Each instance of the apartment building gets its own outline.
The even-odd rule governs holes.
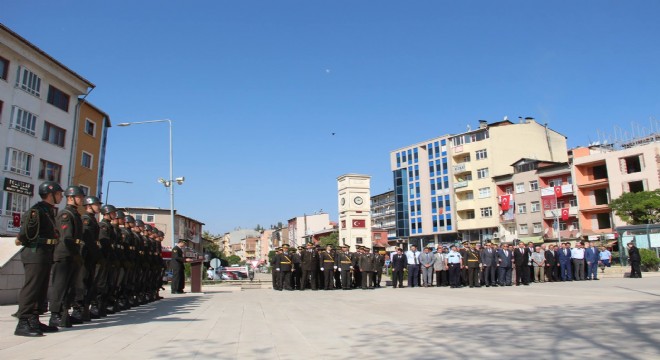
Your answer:
[[[110,117],[102,110],[87,101],[79,100],[79,119],[77,122],[77,128],[74,134],[74,145],[72,148],[72,171],[70,183],[79,185],[86,194],[96,196],[102,199],[103,172],[104,168],[108,128],[111,127]]]
[[[316,213],[318,214],[305,215],[292,218],[288,220],[288,239],[282,239],[282,243],[280,245],[287,243],[291,246],[304,246],[306,237],[320,230],[333,229],[334,225],[330,221],[329,214],[325,213]]]
[[[573,149],[574,165],[574,177],[577,188],[577,195],[579,207],[579,225],[582,231],[582,235],[590,239],[615,239],[614,227],[626,225],[622,220],[613,213],[609,207],[610,202],[626,192],[648,191],[660,188],[660,138],[656,135],[649,141],[639,141],[639,139],[625,143],[618,147],[610,145],[595,145]]]
[[[499,234],[500,223],[498,190],[493,181],[493,177],[511,174],[511,165],[521,159],[529,159],[553,162],[567,162],[566,137],[544,125],[539,124],[532,118],[525,118],[516,123],[507,120],[491,123],[481,120],[477,129],[451,136],[449,144],[451,179],[456,205],[456,214],[455,221],[460,238],[472,242],[495,241],[495,234]],[[537,221],[530,223],[526,221],[528,235],[533,235],[534,227]],[[534,175],[520,173],[517,177],[524,183],[531,181],[525,177]],[[530,208],[533,204],[531,198],[525,200]]]
[[[385,240],[390,239],[396,239],[396,226],[395,195],[394,190],[375,195],[371,197],[371,206],[372,228],[374,230],[384,231],[386,234]],[[378,234],[382,237],[382,232]]]
[[[10,236],[17,234],[21,215],[34,203],[39,199],[34,190],[41,182],[48,180],[58,181],[64,186],[68,186],[72,153],[75,143],[76,124],[78,108],[78,97],[87,94],[95,85],[58,61],[39,48],[0,23],[0,150],[3,154],[4,163],[2,176],[3,190],[0,194],[0,234]]]
[[[172,240],[171,214],[170,209],[166,209],[154,207],[127,207],[122,209],[127,215],[131,215],[137,220],[141,220],[146,224],[154,226],[164,232],[165,236],[162,245],[165,248],[170,249],[173,247]],[[205,224],[192,218],[179,214],[175,210],[174,243],[180,239],[188,240],[188,246],[201,254],[203,253],[202,228]]]

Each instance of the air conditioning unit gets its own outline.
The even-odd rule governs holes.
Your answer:
[[[493,238],[499,238],[499,233],[497,232],[495,232],[492,234]]]

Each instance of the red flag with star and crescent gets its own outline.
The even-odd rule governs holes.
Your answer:
[[[365,228],[365,220],[353,220],[352,223],[352,227],[355,228]]]
[[[501,200],[501,209],[504,211],[508,211],[510,208],[511,194],[506,194],[508,195],[502,195]]]
[[[561,211],[561,219],[564,221],[568,220],[569,216],[569,208],[562,208]]]
[[[21,215],[20,213],[16,212],[15,212],[12,214],[13,218],[13,223],[12,225],[16,228],[20,227]]]
[[[560,185],[554,187],[555,196],[558,198],[563,196],[562,189]]]

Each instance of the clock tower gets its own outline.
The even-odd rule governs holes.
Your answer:
[[[356,251],[356,244],[372,248],[371,229],[370,196],[370,176],[357,174],[346,174],[337,178],[338,183],[339,227],[339,245],[345,244],[350,246],[350,251]]]

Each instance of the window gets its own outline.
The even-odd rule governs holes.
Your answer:
[[[485,208],[480,208],[481,213],[481,217],[492,217],[492,209],[491,207],[487,207]]]
[[[86,168],[91,169],[92,169],[92,165],[93,157],[92,155],[84,151],[82,153],[81,161],[81,165]]]
[[[31,167],[32,155],[28,153],[12,148],[7,148],[4,170],[12,172],[21,175],[30,176],[31,171]]]
[[[597,223],[598,225],[598,229],[606,229],[611,228],[610,215],[609,213],[598,213],[600,214],[596,214]]]
[[[608,194],[608,193],[607,189],[598,189],[593,191],[595,203],[595,205],[605,205],[609,203]]]
[[[49,85],[47,100],[48,103],[64,111],[68,112],[70,99],[70,96],[62,91],[51,85]]]
[[[479,191],[479,198],[486,198],[490,197],[490,188],[488,187],[484,188],[480,188]]]
[[[519,227],[519,233],[522,234],[528,234],[528,225],[526,224],[520,224]]]
[[[527,212],[526,208],[526,204],[524,203],[522,203],[517,205],[518,213],[521,214],[525,214]]]
[[[629,174],[634,173],[640,172],[642,171],[642,167],[639,154],[635,156],[628,157],[624,159],[623,159],[625,163],[625,167],[626,171],[625,172]]]
[[[91,121],[90,119],[86,119],[85,126],[85,133],[89,135],[94,137],[95,135],[95,130],[96,126],[95,122]]]
[[[6,214],[10,215],[15,212],[23,214],[29,209],[30,197],[26,195],[10,192],[5,192],[7,201],[6,199],[5,208]]]
[[[154,223],[155,221],[155,215],[153,214],[136,214],[135,217],[136,220],[141,220],[146,223]]]
[[[53,163],[43,159],[40,159],[40,163],[38,179],[42,180],[55,181],[59,183],[61,178],[61,172],[62,168],[60,164]]]
[[[461,136],[457,136],[451,139],[453,144],[453,146],[458,146],[463,144],[463,137]]]
[[[79,184],[79,186],[85,195],[86,196],[88,196],[90,193],[90,189],[89,187],[85,185]]]
[[[577,203],[577,198],[573,198],[569,200],[569,203],[571,207],[575,207],[578,206]]]
[[[363,238],[361,237],[356,237],[356,244],[362,244],[363,242]]]
[[[524,183],[518,183],[515,185],[516,189],[516,193],[523,193],[525,192],[525,188]]]
[[[8,71],[9,67],[9,60],[6,59],[2,57],[0,57],[0,79],[7,80]]]
[[[642,180],[638,181],[628,182],[629,187],[629,191],[633,193],[645,191],[644,186],[644,181]]]
[[[476,160],[480,160],[488,158],[487,157],[487,150],[485,149],[480,150],[476,151]]]
[[[574,221],[573,223],[572,221],[572,226],[573,230],[579,230],[579,223],[578,221]]]
[[[61,147],[64,147],[66,130],[48,122],[44,122],[44,128],[42,140]]]
[[[513,188],[509,186],[510,187],[506,187],[505,192],[507,194],[513,194]]]
[[[10,128],[12,128],[27,134],[34,136],[36,134],[35,127],[36,129],[37,116],[21,108],[14,106],[12,109],[12,115],[10,124]]]
[[[531,202],[531,212],[539,212],[541,210],[541,206],[540,202],[536,201],[532,201],[534,202]]]
[[[563,231],[567,230],[567,224],[564,222],[559,222],[559,230]]]
[[[542,232],[542,224],[540,223],[534,223],[533,226],[533,233],[538,233]]]
[[[41,80],[38,76],[28,69],[24,67],[19,67],[16,86],[25,91],[40,98],[40,90]]]
[[[489,175],[488,168],[481,168],[483,169],[478,169],[477,172],[478,179],[487,178]]]
[[[475,218],[475,214],[474,210],[469,210],[467,211],[466,212],[466,217],[464,218],[469,219],[473,219]]]
[[[536,180],[529,182],[529,187],[530,191],[537,191],[539,189],[538,185],[538,181]]]
[[[603,179],[607,179],[608,177],[607,169],[606,165],[598,165],[600,166],[595,166],[592,168],[593,178],[595,180]],[[561,184],[557,184],[555,185],[559,185]]]

